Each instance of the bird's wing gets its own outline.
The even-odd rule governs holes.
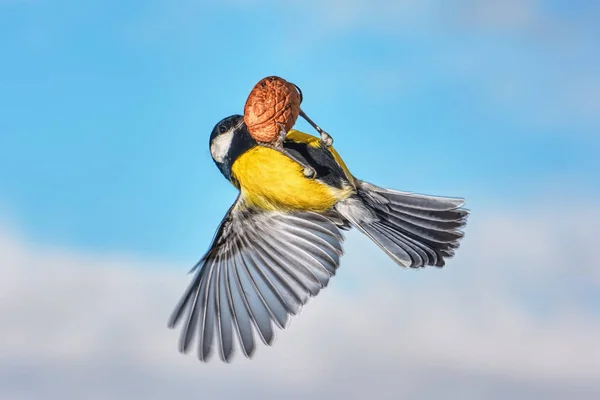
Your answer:
[[[210,249],[195,267],[195,276],[174,310],[169,322],[171,329],[183,320],[183,327],[180,340],[180,351],[186,353],[196,341],[200,361],[206,361],[210,355],[215,341],[222,360],[229,361],[232,355],[236,336],[245,356],[250,358],[255,350],[255,333],[268,345],[272,344],[275,338],[274,324],[280,328],[285,328],[291,315],[296,315],[304,304],[326,286],[338,267],[342,251],[343,236],[334,222],[323,215],[311,212],[267,212],[246,209],[238,199],[220,224]]]

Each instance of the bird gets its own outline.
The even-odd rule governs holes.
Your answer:
[[[354,177],[336,149],[315,136],[291,128],[287,133],[282,145],[293,158],[270,147],[262,146],[251,137],[242,115],[234,114],[219,121],[212,130],[209,142],[210,154],[218,170],[238,191],[238,195],[219,225],[208,250],[189,272],[194,275],[169,318],[168,327],[173,329],[181,325],[179,352],[186,354],[196,345],[198,359],[206,363],[217,353],[222,361],[230,363],[238,347],[247,359],[253,358],[259,341],[269,346],[274,343],[277,329],[286,329],[293,315],[298,315],[304,305],[326,287],[339,267],[343,252],[344,232],[354,228],[366,235],[398,265],[406,268],[443,267],[459,247],[470,211],[464,208],[464,198],[433,196],[384,188]],[[297,160],[315,169],[316,175],[308,178],[303,172],[303,167]]]

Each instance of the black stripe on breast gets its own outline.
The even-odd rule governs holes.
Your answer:
[[[307,143],[297,142],[290,140],[285,140],[283,146],[288,152],[306,164],[315,169],[317,175],[316,178],[329,185],[340,189],[349,184],[342,168],[335,160],[331,152],[326,148],[321,146],[317,147],[309,146]]]

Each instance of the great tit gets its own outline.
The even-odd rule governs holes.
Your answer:
[[[238,197],[220,224],[208,251],[193,268],[194,276],[170,317],[169,327],[173,328],[183,321],[179,346],[181,352],[188,353],[195,341],[199,360],[207,361],[215,349],[223,361],[230,362],[237,341],[245,357],[251,358],[256,350],[255,334],[267,345],[272,345],[275,339],[275,326],[284,330],[292,315],[298,314],[304,304],[326,286],[338,268],[343,251],[343,231],[354,227],[371,239],[400,266],[414,268],[429,266],[444,267],[446,259],[452,257],[459,245],[469,212],[463,208],[464,200],[459,198],[437,197],[385,189],[355,178],[334,148],[326,145],[318,138],[296,130],[289,131],[283,144],[293,159],[274,149],[259,145],[250,135],[241,115],[232,115],[217,123],[210,136],[210,153],[218,169],[239,191]],[[299,159],[316,170],[315,177],[306,177],[300,164],[295,159]]]

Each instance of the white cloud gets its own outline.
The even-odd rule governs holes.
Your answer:
[[[600,312],[583,292],[589,285],[597,294],[599,262],[593,256],[600,211],[596,206],[561,209],[549,206],[486,215],[474,211],[460,255],[443,270],[404,271],[390,262],[376,247],[355,233],[349,235],[342,267],[328,289],[311,301],[285,332],[280,332],[273,348],[260,347],[253,361],[238,356],[230,366],[216,362],[200,364],[193,355],[183,356],[176,352],[178,333],[165,328],[168,315],[189,278],[184,265],[159,265],[130,257],[83,254],[73,250],[34,247],[8,227],[0,231],[0,265],[4,266],[0,287],[0,397],[15,399],[120,399],[189,396],[212,398],[360,398],[376,394],[378,398],[462,399],[597,398],[600,393]],[[548,301],[547,309],[539,310],[535,304]]]
[[[420,90],[429,91],[432,83],[443,89],[449,83],[476,97],[473,101],[485,105],[486,110],[502,119],[517,121],[533,132],[546,132],[558,129],[595,134],[600,131],[598,104],[599,59],[596,55],[597,20],[600,16],[600,7],[580,4],[569,6],[568,13],[553,8],[550,2],[530,0],[481,1],[397,0],[292,0],[285,2],[270,0],[227,0],[216,3],[187,0],[175,3],[160,1],[151,4],[132,26],[133,37],[139,36],[152,43],[159,43],[170,38],[179,44],[198,41],[204,36],[196,34],[198,27],[232,13],[244,17],[244,30],[261,32],[260,22],[266,13],[281,17],[285,24],[299,29],[280,29],[277,35],[271,35],[269,30],[244,45],[262,47],[261,51],[279,55],[284,60],[301,60],[310,72],[315,65],[324,65],[311,76],[311,81],[324,80],[323,86],[334,95],[349,81],[375,98],[384,98],[391,93],[403,93],[412,98]],[[345,51],[355,42],[358,49],[370,42],[355,41],[360,36],[372,39],[373,43],[380,37],[397,42],[399,47],[388,46],[387,52],[396,54],[371,60],[368,51],[348,59]],[[391,63],[381,59],[397,59]]]
[[[413,35],[416,29],[422,34],[424,28],[433,32],[449,29],[472,29],[480,31],[528,34],[534,35],[558,33],[563,34],[579,34],[582,27],[572,22],[574,18],[584,19],[586,23],[593,23],[594,19],[600,12],[600,7],[593,5],[575,5],[570,10],[570,15],[553,8],[548,2],[532,0],[506,0],[501,2],[493,0],[461,0],[450,2],[439,0],[324,0],[291,0],[284,3],[272,0],[223,0],[219,4],[251,12],[269,9],[277,10],[285,8],[287,17],[292,20],[296,17],[304,22],[308,18],[318,23],[313,25],[311,31],[334,33],[336,31],[354,31],[365,28],[373,31]],[[187,8],[205,4],[194,0],[189,0],[177,8]]]
[[[335,1],[324,2],[331,7],[323,6],[322,23],[332,30],[349,31],[368,30],[388,34],[406,42],[431,41],[444,43],[444,50],[434,47],[415,57],[425,57],[413,72],[410,65],[387,67],[390,85],[381,85],[377,93],[385,93],[399,78],[409,74],[413,88],[427,87],[426,82],[435,76],[460,84],[467,91],[471,90],[496,107],[499,114],[508,113],[513,117],[544,131],[557,127],[581,130],[595,134],[599,133],[600,121],[598,107],[599,60],[593,51],[598,33],[596,21],[600,16],[600,7],[572,7],[570,16],[553,9],[545,2],[528,0],[482,1],[463,0],[456,2],[377,2],[378,7],[362,7],[362,1],[350,2],[344,12],[354,17],[346,19],[344,24],[325,22],[332,18],[334,22],[339,9]],[[423,74],[423,63],[431,66]],[[377,66],[373,71],[376,76],[381,66]]]
[[[572,6],[569,14],[555,10],[546,2],[529,0],[485,1],[463,0],[455,2],[429,1],[403,1],[383,0],[374,2],[362,0],[342,1],[330,0],[321,2],[303,2],[290,5],[291,15],[302,14],[301,20],[312,20],[315,28],[301,33],[301,41],[296,31],[287,32],[289,45],[279,47],[294,49],[285,56],[298,57],[299,48],[306,57],[333,38],[360,32],[376,33],[398,41],[401,49],[414,43],[423,47],[423,51],[406,50],[405,60],[389,65],[372,65],[364,60],[354,67],[356,84],[380,96],[403,89],[429,88],[428,82],[441,77],[446,82],[451,82],[480,97],[500,115],[506,114],[544,132],[557,127],[593,133],[599,132],[600,122],[598,107],[599,60],[593,50],[598,34],[596,21],[600,16],[600,6]],[[365,63],[368,64],[363,72],[359,66]],[[420,62],[409,61],[415,58]]]
[[[459,6],[458,19],[463,25],[487,29],[517,29],[528,28],[536,24],[539,18],[539,10],[533,0],[506,0],[501,2],[493,1],[485,1],[463,0]]]

